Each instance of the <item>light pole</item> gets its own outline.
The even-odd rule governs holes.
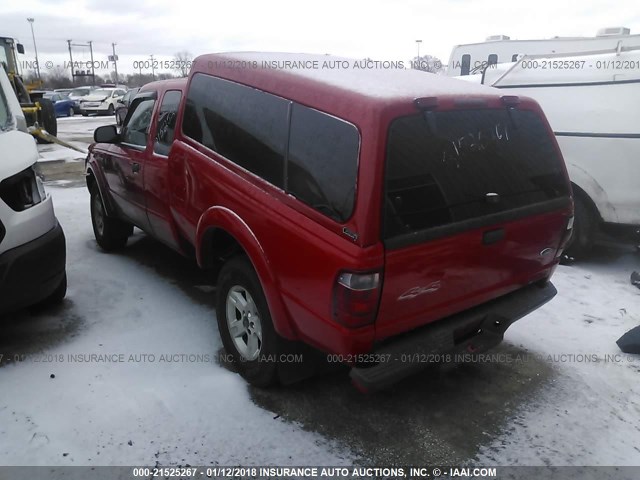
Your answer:
[[[417,45],[417,60],[418,64],[417,69],[421,69],[420,52],[420,45],[422,42],[422,40],[420,38],[419,40],[415,40],[415,41]],[[416,68],[415,66],[414,68]]]
[[[41,77],[39,65],[37,49],[35,37],[33,24],[35,19],[30,17],[31,18],[27,18],[27,20],[30,24],[31,29],[35,55],[36,63],[36,68],[37,74],[39,81],[41,81]]]
[[[118,57],[117,57],[115,49],[116,43],[112,43],[113,59],[115,71],[115,79],[116,87],[118,84],[118,78],[117,63]]]
[[[151,64],[152,72],[152,78],[154,82],[155,80],[155,75],[154,58],[154,54],[150,55]]]

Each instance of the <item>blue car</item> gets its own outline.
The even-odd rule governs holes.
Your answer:
[[[53,93],[45,93],[42,97],[49,99],[53,104],[55,112],[56,117],[60,117],[65,116],[71,117],[75,114],[74,107],[74,102],[68,98],[69,97],[62,93],[51,92]]]

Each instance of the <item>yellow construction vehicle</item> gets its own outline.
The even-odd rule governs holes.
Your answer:
[[[13,39],[8,37],[0,37],[0,62],[5,69],[25,116],[26,121],[30,131],[40,143],[52,143],[51,137],[57,136],[57,122],[53,105],[51,101],[42,97],[42,93],[33,92],[33,88],[42,88],[42,81],[26,86],[19,71],[18,54],[24,54],[24,46]]]

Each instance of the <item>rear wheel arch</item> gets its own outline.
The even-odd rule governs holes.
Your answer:
[[[581,187],[574,182],[571,182],[574,197],[579,197],[589,209],[595,220],[599,223],[603,222],[602,217],[596,204],[589,194]]]
[[[594,243],[602,219],[595,203],[584,190],[572,182],[575,209],[574,210],[574,229],[570,240],[566,248],[566,253],[569,257],[582,258],[588,254]]]
[[[588,171],[578,164],[573,163],[565,158],[570,181],[573,190],[576,196],[580,195],[582,200],[591,210],[591,212],[597,215],[596,219],[608,222],[617,222],[617,214],[615,208],[610,201],[607,193],[594,176]]]
[[[206,268],[214,268],[219,264],[227,260],[232,256],[239,254],[246,254],[246,252],[236,238],[224,229],[219,227],[210,227],[203,233],[201,243],[199,262],[201,267]]]
[[[218,266],[222,266],[225,262],[238,255],[245,255],[256,273],[260,282],[265,295],[275,329],[280,336],[294,341],[298,336],[291,323],[281,295],[276,276],[270,267],[266,255],[257,238],[249,228],[235,213],[223,208],[214,207],[203,215],[199,223],[196,235],[197,241],[196,253],[198,264],[203,268],[214,268]]]

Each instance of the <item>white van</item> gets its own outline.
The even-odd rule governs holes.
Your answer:
[[[0,65],[0,315],[28,306],[44,302],[51,303],[62,300],[66,293],[66,250],[64,233],[55,216],[51,196],[46,193],[43,185],[35,170],[38,154],[35,139],[26,132],[26,122],[4,69]]]
[[[563,53],[521,56],[518,61],[494,65],[481,69],[481,73],[462,76],[458,78],[503,89],[506,94],[531,97],[540,103],[553,129],[563,154],[572,184],[576,206],[574,236],[567,253],[573,256],[582,255],[590,248],[599,231],[628,236],[637,235],[640,224],[640,47],[617,43],[615,47],[598,53],[584,52],[569,55]],[[492,50],[491,42],[486,42],[486,51]],[[549,40],[547,46],[555,48],[554,40]]]

